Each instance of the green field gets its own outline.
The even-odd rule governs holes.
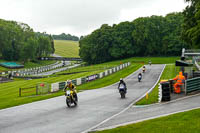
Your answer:
[[[79,57],[79,43],[76,41],[59,40],[58,40],[54,40],[55,54],[65,57]]]
[[[200,109],[192,110],[193,111],[184,112],[168,116],[150,120],[129,125],[120,127],[114,129],[96,132],[97,133],[199,133],[200,131]]]
[[[143,105],[150,104],[158,102],[158,88],[160,80],[157,85],[156,86],[149,95],[149,98],[148,99],[144,98],[137,102],[136,105]],[[175,65],[174,65],[168,64],[170,65],[166,65],[166,66],[165,70],[164,70],[162,75],[160,79],[161,80],[170,79],[174,78],[176,76],[175,69]]]

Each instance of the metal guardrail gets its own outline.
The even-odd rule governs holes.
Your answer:
[[[88,76],[75,79],[72,79],[72,83],[76,85],[80,85],[85,83],[88,82],[101,78],[102,78],[116,72],[125,68],[129,66],[130,66],[130,62],[126,63],[125,63],[115,67],[105,70],[105,72],[100,72],[102,73],[95,74]],[[60,90],[64,89],[66,82],[65,80],[64,82],[60,82],[54,83],[51,84],[51,92],[56,92]]]
[[[182,50],[182,57],[187,56],[200,56],[200,49],[187,49],[187,51],[184,47]]]
[[[72,58],[68,57],[41,57],[37,59],[42,60],[57,60],[70,61],[82,61],[82,59],[81,58],[71,57]]]
[[[185,91],[186,89],[185,93],[187,94],[195,91],[200,90],[200,77],[195,78],[189,79],[185,81],[185,88],[186,86]]]

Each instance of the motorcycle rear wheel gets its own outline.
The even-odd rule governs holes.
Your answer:
[[[123,92],[120,93],[121,97],[121,98],[125,98],[125,93]]]

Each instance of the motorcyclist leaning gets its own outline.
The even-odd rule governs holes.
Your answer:
[[[73,95],[76,100],[77,98],[76,86],[74,84],[73,85],[71,80],[67,80],[67,83],[64,89],[65,93],[68,87],[70,90],[71,91],[73,91]]]
[[[127,90],[126,84],[122,78],[120,78],[120,83],[119,81],[118,90],[122,84],[125,88],[125,92],[126,94]]]
[[[145,70],[146,72],[146,67],[144,65],[142,69],[144,74]]]
[[[142,78],[142,74],[140,73],[139,72],[138,76],[139,82]]]
[[[151,60],[149,60],[149,65],[151,65]]]

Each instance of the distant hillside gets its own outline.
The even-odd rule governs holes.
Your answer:
[[[69,34],[61,33],[63,34],[57,35],[52,35],[48,34],[45,32],[43,33],[37,32],[38,35],[49,36],[53,36],[51,37],[55,40],[68,40],[75,41],[79,41],[79,37]]]
[[[58,40],[54,40],[55,52],[55,54],[65,57],[79,57],[79,45],[78,41],[74,41]]]
[[[66,40],[79,41],[79,37],[71,35],[72,34],[67,34],[63,33],[59,35],[52,35],[53,39],[56,40]]]

